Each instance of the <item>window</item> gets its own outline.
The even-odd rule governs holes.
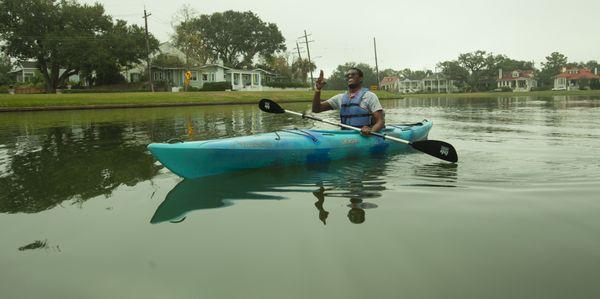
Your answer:
[[[514,78],[515,78],[519,77],[519,73],[517,71],[513,71],[512,76]]]
[[[131,73],[130,76],[130,82],[139,82],[141,78],[140,79],[140,74],[138,73]]]
[[[202,74],[202,80],[205,82],[209,81],[208,80],[208,74]]]
[[[259,74],[253,74],[253,76],[254,84],[257,85],[259,84]]]
[[[216,80],[216,74],[214,73],[210,73],[209,76],[210,82],[215,82]]]
[[[27,83],[32,81],[34,77],[34,73],[33,73],[28,72],[24,73],[24,79],[23,77],[24,82],[26,82]]]
[[[190,80],[193,81],[197,81],[198,79],[198,72],[194,71],[191,72],[192,75]]]

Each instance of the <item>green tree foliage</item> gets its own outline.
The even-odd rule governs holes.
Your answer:
[[[213,60],[219,58],[223,59],[224,63],[230,66],[235,67],[251,66],[256,56],[268,57],[286,49],[284,42],[285,40],[276,24],[263,22],[257,15],[250,11],[244,12],[239,12],[230,10],[220,13],[214,13],[211,15],[202,15],[189,21],[193,27],[192,32],[202,41],[203,49],[205,49],[207,57]]]
[[[405,68],[399,72],[402,78],[406,79],[417,80],[421,80],[428,76],[432,74],[433,73],[429,70],[418,70],[414,71],[408,68]]]
[[[315,71],[316,70],[316,66],[312,61],[310,62],[306,59],[298,59],[292,63],[292,71],[294,75],[294,77],[299,79],[302,81],[300,82],[308,83],[308,75],[311,71]]]
[[[552,86],[553,82],[554,76],[558,75],[561,71],[562,67],[566,66],[568,62],[568,57],[558,52],[554,52],[546,57],[546,61],[542,63],[542,69],[538,76],[538,82],[542,86]]]
[[[382,79],[385,77],[400,77],[400,76],[399,72],[390,68],[386,69],[385,69],[381,71],[380,72],[380,78]]]
[[[494,89],[497,87],[498,72],[499,68],[505,71],[522,70],[534,70],[534,66],[533,62],[516,60],[509,58],[504,55],[496,55],[481,50],[473,52],[460,54],[457,60],[447,61],[438,63],[438,67],[442,68],[442,73],[451,80],[454,80],[457,87],[465,91],[486,91]]]
[[[207,58],[205,46],[202,41],[201,35],[196,32],[194,27],[195,23],[193,20],[197,17],[197,13],[190,5],[186,4],[175,14],[174,23],[177,24],[173,26],[174,32],[171,39],[174,46],[184,53],[185,57],[185,65],[188,69],[193,65],[202,65],[207,62]]]
[[[1,52],[0,57],[0,86],[3,85],[7,85],[12,84],[14,79],[12,77],[10,73],[13,70],[14,66],[13,62],[11,61],[10,57]]]
[[[25,1],[19,0],[2,0],[0,4],[0,32],[5,42],[3,49],[10,55],[22,60],[35,59],[38,63],[38,68],[46,83],[48,91],[52,92],[65,83],[69,76],[82,72],[84,76],[90,77],[94,71],[103,72],[102,67],[106,67],[105,74],[116,65],[123,66],[139,62],[145,55],[145,34],[143,29],[138,26],[127,26],[126,22],[119,20],[114,24],[110,16],[105,15],[103,6],[99,4],[90,5],[64,0],[58,1],[36,0]],[[158,41],[152,36],[150,40],[152,49],[157,49]]]
[[[285,53],[280,54],[262,58],[261,59],[257,66],[258,67],[275,73],[280,80],[284,80],[289,82],[293,81],[295,77],[293,72],[292,67],[288,62],[289,57],[289,53],[285,52]]]
[[[160,54],[155,57],[152,60],[151,64],[156,67],[163,68],[171,68],[184,67],[185,63],[178,57],[174,55],[162,54]]]
[[[355,67],[361,69],[364,75],[363,80],[363,86],[368,88],[369,86],[377,84],[377,80],[376,75],[374,69],[370,65],[363,63],[348,62],[342,65],[339,65],[334,72],[328,79],[325,88],[328,89],[342,90],[347,89],[347,79],[344,77],[349,68]]]

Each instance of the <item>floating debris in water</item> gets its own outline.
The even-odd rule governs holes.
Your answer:
[[[19,251],[31,250],[38,249],[42,248],[47,249],[49,248],[47,244],[47,240],[42,241],[38,240],[37,240],[32,243],[29,244],[18,248]]]
[[[33,250],[38,249],[42,249],[47,250],[45,251],[52,250],[58,252],[62,252],[61,247],[60,249],[59,245],[53,246],[49,246],[47,240],[41,241],[42,240],[37,240],[33,242],[24,246],[18,248],[19,251]]]

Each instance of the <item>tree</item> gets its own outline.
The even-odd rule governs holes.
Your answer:
[[[184,53],[185,57],[185,65],[188,70],[191,65],[201,65],[206,63],[207,59],[206,50],[202,40],[201,35],[196,32],[195,29],[193,20],[197,17],[198,13],[189,5],[185,4],[175,15],[173,29],[174,29],[174,33],[171,38],[173,45]]]
[[[213,60],[220,58],[228,65],[234,67],[250,67],[256,56],[268,57],[278,52],[286,50],[283,37],[276,24],[264,22],[256,15],[252,12],[238,12],[230,10],[222,13],[214,13],[211,15],[203,15],[190,21],[193,27],[193,33],[202,40],[203,47],[206,51],[206,55]]]
[[[434,73],[429,70],[421,70],[413,71],[408,68],[402,69],[399,73],[402,77],[406,79],[417,80],[421,80],[430,75]]]
[[[294,74],[292,70],[292,66],[289,65],[288,60],[290,55],[287,51],[283,53],[278,55],[274,55],[270,57],[261,58],[260,62],[257,65],[257,67],[273,72],[277,74],[277,76],[281,77],[291,82],[295,78]],[[313,71],[316,67],[313,63]]]
[[[469,71],[465,68],[457,61],[446,61],[438,63],[438,67],[442,70],[443,75],[450,80],[453,80],[457,88],[461,90],[468,90],[469,88],[468,84],[469,76]]]
[[[538,77],[538,82],[543,86],[551,86],[553,83],[553,78],[561,72],[562,67],[566,66],[568,62],[568,57],[558,52],[554,52],[546,57],[546,61],[542,63],[542,69]]]
[[[152,65],[161,68],[170,68],[183,67],[185,64],[180,58],[174,55],[162,54],[158,55],[152,59]]]
[[[60,86],[64,84],[69,77],[82,71],[90,74],[103,65],[115,64],[126,65],[138,62],[145,54],[145,33],[139,26],[127,26],[125,22],[120,20],[113,24],[111,17],[104,14],[104,8],[101,4],[88,5],[66,0],[57,1],[37,0],[24,1],[20,0],[2,0],[0,4],[0,33],[5,41],[3,48],[8,54],[18,59],[24,60],[35,59],[38,64],[38,68],[46,83],[48,92],[53,92]],[[151,46],[156,49],[159,43],[151,36]]]
[[[13,79],[9,73],[13,70],[14,64],[8,56],[2,53],[0,55],[0,86],[3,85],[8,85],[13,83]]]
[[[295,61],[294,61],[292,65],[292,71],[296,78],[299,78],[302,82],[307,83],[308,79],[308,73],[315,70],[316,69],[316,65],[311,61],[310,63],[308,59],[299,59]]]
[[[348,62],[343,65],[339,65],[331,76],[329,77],[325,86],[326,89],[331,89],[342,90],[347,89],[348,84],[345,75],[348,70],[353,67],[359,68],[363,73],[363,86],[366,87],[377,84],[377,80],[375,72],[373,68],[367,64],[363,63]]]

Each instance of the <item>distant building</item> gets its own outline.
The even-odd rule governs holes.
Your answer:
[[[41,76],[36,61],[26,61],[22,62],[19,62],[14,70],[10,72],[17,83],[29,83],[33,81],[36,76]],[[73,82],[79,82],[80,80],[79,75],[73,75],[69,77],[68,81]],[[66,70],[61,68],[58,73],[62,75]]]
[[[586,68],[570,67],[563,67],[560,74],[554,77],[554,86],[553,90],[576,90],[580,89],[580,84],[582,80],[600,80],[600,75],[598,75],[598,69],[595,69],[593,72]]]
[[[413,80],[409,79],[399,80],[398,84],[399,88],[398,89],[400,93],[415,93],[419,92],[432,93],[450,93],[459,91],[455,84],[454,80],[450,80],[446,78],[442,73],[438,73],[428,75],[425,79],[419,80]]]
[[[235,69],[230,67],[224,66],[222,60],[218,60],[201,66],[191,66],[188,70],[186,67],[161,67],[152,65],[152,74],[154,81],[168,81],[171,86],[184,86],[185,73],[189,70],[192,74],[189,85],[194,87],[201,88],[205,83],[212,82],[227,82],[231,83],[231,90],[257,91],[269,89],[262,84],[270,81],[277,75],[262,69]],[[166,42],[159,45],[159,53],[178,57],[181,61],[185,61],[185,55],[170,43]],[[124,71],[123,74],[129,82],[135,82],[140,81],[145,68],[144,63],[134,68]]]
[[[520,92],[524,92],[531,91],[532,88],[537,87],[537,82],[535,79],[533,70],[514,70],[506,72],[499,68],[499,72],[497,81],[497,85],[499,89],[505,88],[509,88],[513,91]]]
[[[422,91],[429,93],[448,93],[457,92],[458,88],[455,85],[453,80],[448,80],[443,74],[439,73],[429,75],[422,80]]]
[[[406,78],[404,80],[400,80],[399,83],[399,92],[402,93],[412,93],[421,92],[422,90],[422,81],[420,80],[413,80]]]
[[[387,91],[396,93],[399,92],[400,86],[400,80],[398,77],[394,76],[390,76],[388,77],[384,77],[380,82],[380,88]]]

